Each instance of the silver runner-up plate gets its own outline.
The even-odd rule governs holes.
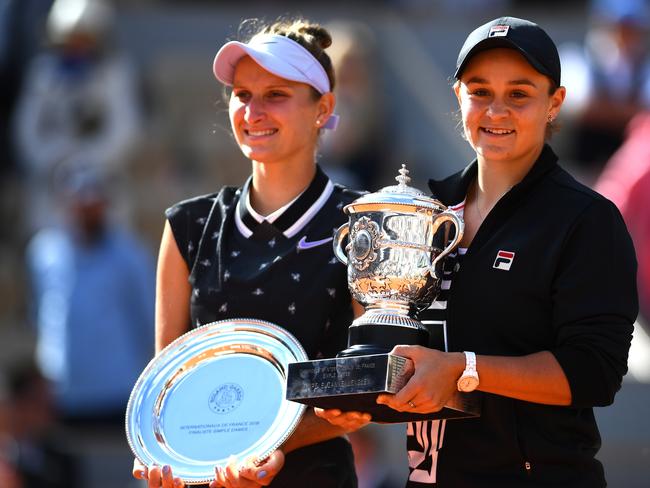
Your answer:
[[[232,454],[242,461],[252,456],[259,462],[266,458],[289,437],[301,419],[305,405],[285,400],[287,368],[290,362],[305,361],[307,356],[302,346],[289,332],[272,323],[253,319],[239,318],[215,322],[195,329],[176,339],[151,360],[138,379],[132,391],[126,410],[126,432],[128,442],[136,458],[144,465],[171,465],[173,474],[188,484],[208,483],[215,478],[215,466],[225,467]]]

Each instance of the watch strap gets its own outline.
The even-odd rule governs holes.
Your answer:
[[[465,371],[464,369],[463,375],[470,374],[477,374],[476,363],[476,356],[474,352],[468,351],[464,351],[466,362]]]

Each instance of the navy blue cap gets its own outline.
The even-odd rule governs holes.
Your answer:
[[[511,17],[502,17],[491,21],[479,27],[469,34],[459,53],[454,78],[459,79],[470,58],[480,52],[495,48],[511,48],[519,51],[537,71],[549,77],[556,85],[560,86],[561,73],[560,60],[556,45],[544,30],[536,24],[527,20]]]

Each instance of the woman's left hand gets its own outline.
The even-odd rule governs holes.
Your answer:
[[[179,478],[173,476],[171,465],[166,465],[162,467],[154,465],[148,468],[135,459],[133,469],[133,475],[135,478],[147,480],[147,484],[148,488],[184,488],[185,486],[184,482]]]
[[[378,396],[377,403],[386,405],[395,410],[403,412],[424,413],[436,412],[442,409],[457,388],[456,384],[465,367],[465,358],[463,353],[448,353],[420,346],[395,346],[391,352],[392,354],[410,359],[413,363],[414,373],[403,388],[394,395],[384,394]]]
[[[239,465],[236,458],[232,458],[228,465],[224,468],[217,467],[215,471],[216,476],[214,481],[209,484],[210,488],[257,488],[263,486],[268,486],[283,467],[285,458],[283,452],[278,448],[265,460],[260,465],[256,465],[251,457],[243,464]]]
[[[348,433],[353,432],[367,425],[371,420],[371,414],[356,411],[344,412],[338,409],[328,409],[314,408],[315,415],[326,420],[331,424],[342,429],[344,432]]]

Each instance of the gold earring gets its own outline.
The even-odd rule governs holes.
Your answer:
[[[551,113],[549,113],[548,116],[548,121],[549,123],[553,122],[554,119],[554,115]]]

